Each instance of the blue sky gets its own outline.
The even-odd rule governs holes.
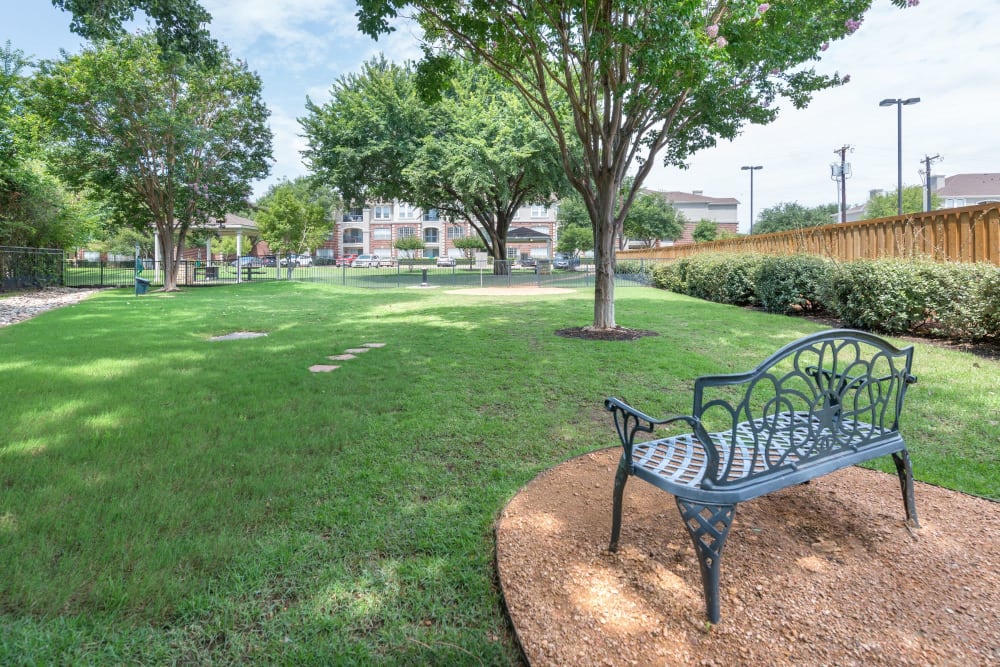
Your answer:
[[[851,74],[850,84],[818,94],[808,109],[797,111],[786,104],[779,120],[769,126],[748,128],[739,138],[693,156],[687,170],[657,167],[646,186],[660,190],[703,191],[707,196],[739,198],[741,229],[749,227],[750,181],[742,165],[763,165],[754,175],[754,211],[792,200],[808,205],[836,202],[836,183],[830,179],[830,164],[840,159],[833,152],[847,143],[854,148],[848,156],[853,175],[847,182],[847,203],[862,203],[872,188],[895,189],[897,177],[897,121],[895,108],[879,108],[880,99],[920,97],[921,103],[903,108],[903,184],[920,184],[921,158],[939,153],[945,159],[932,167],[935,174],[1000,172],[1000,2],[996,0],[923,0],[917,7],[900,11],[885,0],[876,0],[861,28],[853,35],[831,46],[817,66],[820,71]],[[394,35],[375,42],[357,33],[354,2],[342,0],[202,0],[213,17],[211,32],[261,75],[275,135],[275,161],[271,177],[255,186],[258,195],[277,179],[306,173],[298,152],[305,148],[296,119],[304,114],[306,95],[318,102],[326,101],[331,83],[380,52],[396,62],[420,57],[416,31],[402,23]],[[0,42],[10,39],[14,47],[38,58],[56,58],[61,50],[78,51],[82,40],[68,31],[69,16],[51,7],[49,0],[1,0]]]

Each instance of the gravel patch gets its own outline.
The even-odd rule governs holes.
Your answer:
[[[13,292],[11,296],[0,295],[0,327],[11,325],[29,319],[42,312],[56,308],[75,304],[102,290],[98,289],[86,289],[62,287],[53,287],[43,289]]]

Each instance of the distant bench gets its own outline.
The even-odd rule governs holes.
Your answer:
[[[831,330],[811,335],[783,347],[749,373],[697,377],[694,386],[692,414],[657,420],[612,397],[606,400],[624,449],[615,479],[610,551],[616,552],[620,535],[623,491],[630,474],[673,494],[699,559],[708,620],[720,622],[719,582],[721,553],[738,503],[801,483],[854,464],[891,454],[899,477],[907,519],[917,526],[910,459],[898,426],[906,388],[917,380],[911,372],[913,347],[898,349],[880,338],[861,331]],[[692,433],[635,443],[636,433],[652,433],[655,426],[681,421],[690,425]]]

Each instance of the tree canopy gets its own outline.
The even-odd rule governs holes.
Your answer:
[[[815,59],[829,41],[845,37],[857,28],[872,0],[806,0],[766,3],[755,0],[653,0],[638,4],[630,0],[583,2],[568,0],[489,2],[453,2],[449,0],[360,0],[359,27],[372,36],[391,31],[389,20],[409,5],[428,36],[428,57],[422,65],[428,81],[440,81],[454,52],[470,52],[516,87],[555,140],[566,175],[587,206],[594,232],[596,265],[594,329],[614,328],[614,242],[648,173],[660,154],[666,164],[682,165],[692,153],[738,133],[748,123],[766,124],[777,117],[779,99],[788,99],[796,107],[806,106],[814,92],[840,84],[841,76],[820,74],[804,64]],[[618,195],[628,170],[635,169],[633,184],[624,197]],[[891,0],[896,6],[907,6],[907,0]]]
[[[838,210],[837,204],[829,204],[808,208],[796,202],[783,202],[759,212],[753,227],[753,234],[762,234],[832,224],[836,222],[833,216]]]
[[[260,98],[261,79],[222,50],[222,58],[211,65],[176,54],[165,59],[151,35],[139,34],[96,43],[79,54],[45,64],[35,82],[38,93],[34,98],[54,138],[52,167],[73,189],[93,191],[109,204],[117,223],[142,228],[154,225],[161,245],[165,267],[165,289],[176,289],[176,270],[189,228],[223,217],[228,210],[245,204],[252,181],[267,175],[271,156],[271,134],[265,123],[268,112]]]
[[[864,219],[898,216],[899,207],[898,190],[893,191],[871,197],[865,206]],[[924,188],[918,185],[904,186],[902,201],[904,214],[922,212],[924,208],[926,195]],[[931,209],[937,208],[940,200],[938,195],[932,193]]]
[[[262,237],[273,251],[285,253],[302,253],[320,246],[333,228],[336,198],[327,186],[316,191],[307,178],[299,178],[292,181],[283,181],[271,186],[268,191],[257,203],[258,210],[254,217]]]
[[[212,17],[197,0],[51,0],[55,7],[70,12],[73,16],[70,26],[72,31],[90,40],[110,39],[122,35],[124,25],[136,18],[136,10],[146,15],[156,26],[155,34],[161,53],[176,51],[192,56],[207,56],[211,62],[217,55],[217,47],[206,27]]]
[[[353,206],[370,201],[402,200],[427,210],[434,209],[447,218],[469,221],[495,259],[506,259],[506,234],[517,209],[526,203],[547,202],[565,189],[565,181],[552,140],[523,103],[518,94],[489,71],[464,62],[452,72],[441,95],[429,101],[419,95],[416,73],[410,65],[395,65],[380,57],[365,64],[360,73],[345,75],[334,84],[331,101],[321,107],[307,101],[308,116],[300,120],[310,144],[305,156],[314,170],[335,185]]]
[[[659,240],[675,240],[682,234],[685,220],[684,215],[662,196],[651,192],[643,191],[636,198],[624,222],[623,229],[624,238],[640,240],[646,248],[654,247]]]

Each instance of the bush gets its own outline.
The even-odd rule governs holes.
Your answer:
[[[834,266],[833,262],[816,256],[806,255],[796,256],[770,256],[762,261],[756,276],[756,296],[763,308],[769,312],[788,314],[813,313],[824,310],[822,294]]]
[[[697,255],[654,267],[652,275],[653,284],[660,288],[716,302],[742,306],[756,304],[755,287],[756,275],[764,260],[764,256],[748,254],[702,253]]]
[[[923,278],[917,275],[914,263],[900,260],[860,260],[840,265],[833,271],[824,291],[824,297],[829,306],[841,319],[845,326],[892,334],[909,333],[926,320],[926,288],[918,282]]]

